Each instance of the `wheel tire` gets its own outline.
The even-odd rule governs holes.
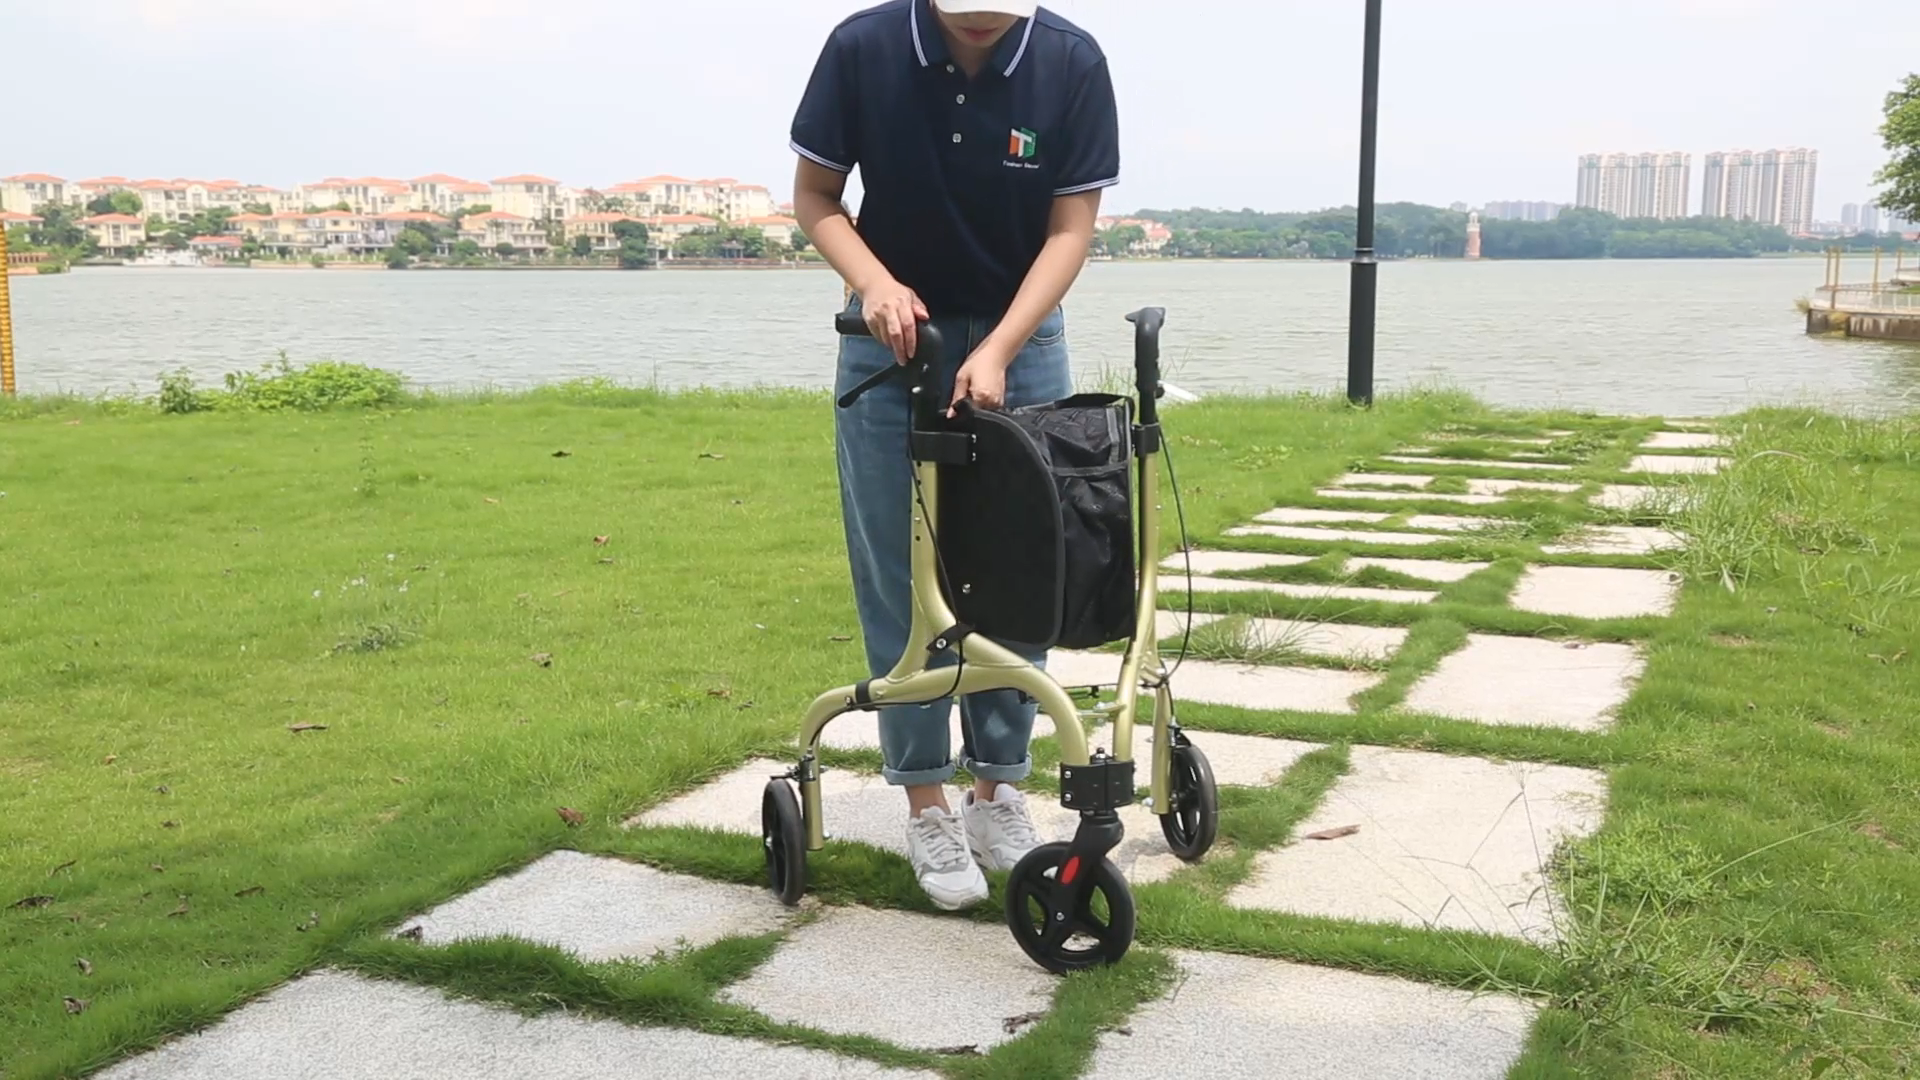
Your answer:
[[[1051,948],[1042,940],[1047,927],[1055,921],[1055,881],[1070,852],[1071,844],[1057,841],[1031,850],[1010,873],[1007,886],[1006,921],[1017,942],[1031,959],[1053,974],[1067,974],[1116,963],[1125,956],[1135,936],[1135,905],[1128,883],[1111,860],[1102,858],[1097,866],[1082,869],[1094,876],[1085,911],[1074,917],[1078,934]],[[1105,908],[1104,918],[1099,911],[1102,900]]]
[[[798,903],[805,889],[806,853],[804,830],[798,801],[790,784],[784,780],[776,779],[768,783],[763,796],[763,840],[769,888],[784,905],[792,906]]]
[[[1163,833],[1173,853],[1186,862],[1196,862],[1211,848],[1218,834],[1218,790],[1209,762],[1199,748],[1183,738],[1172,749],[1169,764],[1169,812],[1160,816]]]

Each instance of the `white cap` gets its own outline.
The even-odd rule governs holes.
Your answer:
[[[944,13],[956,15],[960,14],[989,13],[1010,15],[1019,18],[1030,18],[1034,16],[1038,5],[1037,0],[934,0],[935,6]]]

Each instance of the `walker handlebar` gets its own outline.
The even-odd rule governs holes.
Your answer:
[[[838,399],[840,408],[849,408],[862,396],[893,378],[913,373],[917,378],[915,406],[916,427],[926,430],[935,430],[940,407],[934,403],[934,382],[940,371],[944,344],[941,334],[929,321],[916,321],[916,354],[904,364],[893,364],[871,376]],[[835,315],[835,331],[843,336],[872,337],[871,330],[858,312],[843,311]]]
[[[1148,307],[1129,314],[1126,318],[1135,325],[1135,350],[1136,386],[1139,396],[1142,425],[1151,426],[1157,422],[1157,400],[1165,392],[1160,380],[1159,355],[1159,335],[1165,320],[1165,309],[1157,307]]]

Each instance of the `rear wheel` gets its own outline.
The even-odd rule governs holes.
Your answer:
[[[806,850],[801,812],[792,787],[785,779],[774,779],[768,783],[763,796],[763,841],[769,888],[784,905],[796,905],[804,891]]]
[[[1186,862],[1196,862],[1212,847],[1218,833],[1218,796],[1216,783],[1207,758],[1196,746],[1180,735],[1169,760],[1169,809],[1160,818],[1164,836],[1174,854]]]
[[[1127,882],[1112,861],[1102,857],[1097,864],[1081,864],[1070,855],[1071,844],[1057,841],[1031,850],[1009,874],[1006,908],[1008,927],[1029,957],[1051,973],[1065,974],[1119,962],[1129,949],[1135,930],[1135,905]],[[1089,890],[1081,900],[1074,898],[1081,874],[1092,874]],[[1064,926],[1068,935],[1051,944],[1045,939],[1054,926]]]

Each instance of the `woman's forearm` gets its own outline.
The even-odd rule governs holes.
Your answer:
[[[1084,267],[1099,202],[1099,191],[1058,199],[1050,225],[1049,235],[1005,315],[988,338],[1010,362],[1051,312],[1058,307]]]

